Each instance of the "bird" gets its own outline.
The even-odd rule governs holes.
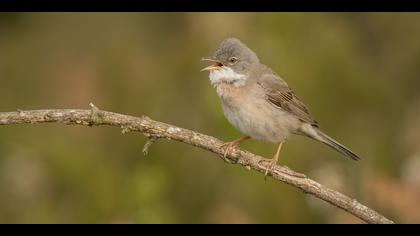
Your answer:
[[[272,159],[265,159],[265,176],[274,169],[278,162],[282,146],[291,134],[306,136],[327,145],[352,160],[361,160],[358,155],[326,134],[319,128],[319,124],[310,115],[307,107],[297,95],[279,75],[269,67],[261,63],[256,53],[238,39],[234,38],[227,38],[222,41],[212,56],[200,59],[204,61],[208,61],[212,63],[200,71],[208,71],[210,83],[215,89],[221,101],[221,105],[224,115],[230,123],[244,134],[241,138],[228,142],[223,143],[220,147],[224,150],[224,157],[244,141],[251,138],[276,144],[277,148]]]

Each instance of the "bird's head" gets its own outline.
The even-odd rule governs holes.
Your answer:
[[[229,38],[222,41],[222,42],[211,58],[203,58],[202,61],[210,61],[213,63],[211,65],[201,70],[204,71],[209,71],[212,83],[218,81],[233,81],[241,79],[246,79],[249,72],[255,65],[259,64],[259,60],[255,53],[245,45],[237,39],[233,38]]]

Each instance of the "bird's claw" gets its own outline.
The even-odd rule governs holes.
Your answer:
[[[238,143],[234,141],[233,142],[229,142],[223,143],[224,144],[220,145],[220,148],[224,149],[224,153],[223,156],[226,160],[226,157],[228,153],[229,152],[233,149],[235,149],[238,145]]]
[[[276,160],[272,159],[262,159],[264,160],[260,160],[259,163],[262,162],[267,162],[267,164],[262,165],[265,167],[265,171],[264,176],[265,174],[265,180],[266,178],[267,177],[269,172],[271,173],[276,166],[277,162]]]

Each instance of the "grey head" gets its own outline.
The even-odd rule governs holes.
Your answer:
[[[211,58],[204,58],[201,60],[206,60],[215,62],[216,63],[202,70],[212,70],[217,69],[221,67],[228,67],[237,73],[248,74],[248,70],[259,64],[259,60],[256,54],[249,48],[239,40],[235,38],[230,38],[223,40]]]

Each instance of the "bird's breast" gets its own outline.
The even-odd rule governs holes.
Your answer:
[[[299,121],[294,117],[284,111],[273,106],[265,100],[265,98],[262,94],[258,93],[256,89],[251,86],[247,86],[236,88],[231,85],[223,85],[221,84],[217,86],[217,92],[221,99],[222,107],[225,116],[231,124],[243,133],[252,137],[252,138],[276,143],[284,141],[291,132],[298,127]]]

